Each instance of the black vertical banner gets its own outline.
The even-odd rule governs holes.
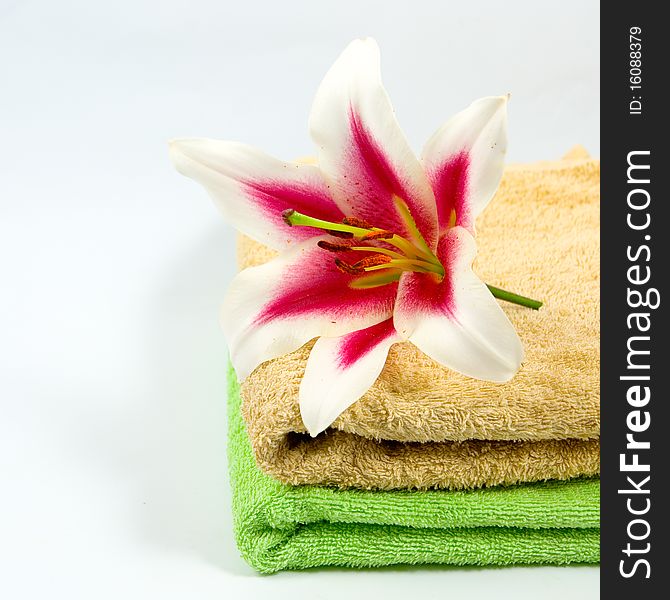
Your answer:
[[[601,598],[670,598],[670,566],[668,562],[670,495],[666,478],[670,472],[670,410],[670,362],[663,316],[667,296],[670,242],[666,205],[669,201],[666,178],[670,179],[669,97],[665,91],[670,77],[668,66],[670,33],[662,13],[662,2],[601,3],[601,137],[602,141],[601,220],[601,341],[602,472],[601,487]]]

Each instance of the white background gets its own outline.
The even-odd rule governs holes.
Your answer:
[[[319,80],[350,39],[373,34],[382,47],[384,78],[406,133],[416,150],[441,122],[479,96],[511,92],[509,158],[514,161],[557,158],[578,141],[598,155],[598,2],[584,2],[327,1],[38,1],[0,0],[0,442],[0,594],[1,598],[189,598],[359,598],[594,598],[598,595],[598,570],[592,567],[476,569],[405,568],[358,572],[337,569],[259,577],[239,558],[232,537],[225,450],[225,344],[217,326],[218,308],[234,269],[233,230],[222,221],[202,190],[172,171],[165,143],[172,136],[210,136],[245,141],[289,159],[311,152],[305,121]]]

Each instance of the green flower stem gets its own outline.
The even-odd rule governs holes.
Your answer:
[[[531,299],[487,284],[488,289],[490,290],[494,297],[512,303],[516,304],[536,310],[538,310],[543,304],[543,302]]]

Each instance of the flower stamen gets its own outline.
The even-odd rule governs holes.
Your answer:
[[[342,222],[344,224],[363,229],[373,229],[373,226],[363,219],[355,218],[357,217],[345,217]]]
[[[401,271],[395,270],[386,270],[378,273],[374,273],[358,277],[352,280],[349,284],[350,287],[356,289],[368,289],[382,286],[398,282],[402,273]]]
[[[352,265],[337,258],[334,263],[340,271],[352,275],[358,275],[370,270],[391,269],[424,273],[434,273],[441,279],[444,275],[444,267],[422,238],[417,229],[411,240],[387,230],[375,227],[366,221],[355,217],[345,217],[340,224],[310,217],[291,209],[282,212],[282,217],[288,225],[314,227],[336,237],[352,238],[366,242],[380,241],[392,246],[394,250],[377,246],[339,244],[322,240],[317,243],[320,248],[330,252],[360,251],[374,253]],[[402,208],[404,204],[398,198],[397,202]],[[413,225],[412,232],[417,227]]]
[[[361,239],[366,241],[381,240],[389,240],[393,238],[394,234],[388,231],[381,230],[379,231],[372,231],[361,238]]]
[[[354,234],[350,232],[337,231],[331,230],[326,230],[324,229],[323,231],[328,234],[334,237],[342,239],[352,239],[354,238]]]
[[[375,246],[352,246],[347,249],[355,251],[368,252],[378,253],[392,258],[401,259],[406,258],[401,254],[392,250]]]
[[[342,272],[349,275],[359,275],[365,272],[363,268],[353,266],[345,262],[338,258],[334,261],[337,268]]]
[[[324,240],[317,241],[317,246],[323,249],[333,253],[353,251],[377,253],[392,258],[399,259],[403,259],[404,255],[401,254],[388,249],[374,246],[350,246],[352,245],[334,243]]]
[[[381,266],[386,264],[392,262],[391,258],[387,256],[379,254],[374,255],[365,257],[352,265],[355,268],[361,268],[366,270],[372,267]]]
[[[434,273],[443,276],[443,272],[440,270],[441,266],[432,265],[423,261],[419,261],[407,259],[396,260],[392,259],[383,263],[367,266],[364,271],[374,271],[387,268],[398,269],[405,271],[412,271],[424,273]]]
[[[345,244],[339,244],[333,243],[326,241],[322,240],[316,243],[321,248],[330,252],[341,252],[348,251],[353,249],[352,247]]]

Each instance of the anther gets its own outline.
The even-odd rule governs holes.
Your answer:
[[[353,266],[339,259],[335,259],[335,264],[338,269],[342,272],[346,274],[352,275],[356,275],[360,274],[364,272],[363,268]]]
[[[354,227],[365,229],[372,229],[372,225],[363,219],[360,219],[356,217],[345,217],[342,221],[343,224]]]
[[[342,252],[350,250],[350,246],[343,244],[337,244],[328,242],[324,240],[317,242],[318,247],[331,252]]]
[[[342,239],[352,239],[354,236],[354,234],[350,232],[332,231],[334,230],[323,229],[322,231],[334,237]]]
[[[389,257],[384,255],[377,254],[368,256],[357,262],[352,265],[353,268],[358,268],[363,269],[374,266],[385,264],[393,260]]]
[[[395,235],[391,232],[383,230],[384,231],[373,231],[361,237],[361,240],[367,240],[365,241],[374,240],[378,240],[391,239]]]

